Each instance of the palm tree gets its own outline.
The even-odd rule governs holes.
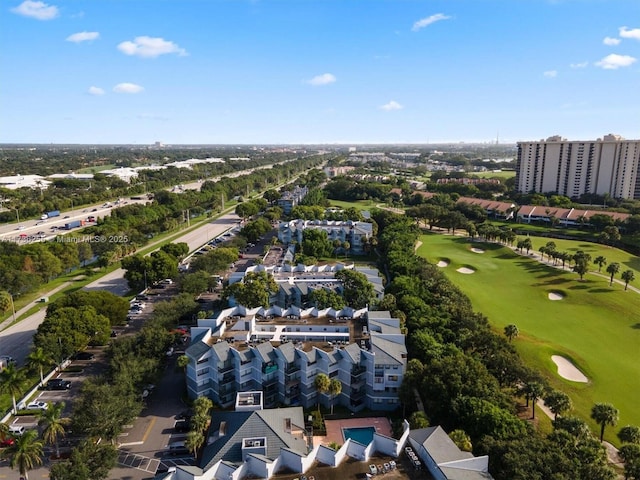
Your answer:
[[[548,248],[546,246],[542,246],[539,249],[540,254],[541,252],[541,260],[544,261],[544,254],[548,252]]]
[[[54,363],[50,356],[44,351],[42,347],[38,347],[29,354],[27,358],[28,367],[34,370],[38,369],[40,376],[40,385],[43,385],[44,381],[44,368],[49,366]]]
[[[626,425],[620,429],[617,435],[622,443],[631,443],[635,444],[640,445],[640,427],[631,425]]]
[[[554,415],[554,421],[557,420],[557,416],[566,412],[570,411],[572,407],[572,403],[570,397],[565,393],[557,390],[553,390],[544,397],[545,404]]]
[[[42,441],[38,439],[38,431],[30,429],[25,431],[22,435],[15,436],[13,445],[8,446],[3,453],[4,456],[9,458],[10,467],[13,469],[17,468],[22,478],[28,480],[28,470],[32,470],[33,468],[42,464],[43,449],[43,445]]]
[[[630,270],[625,270],[621,275],[622,280],[625,282],[625,291],[627,290],[628,286],[629,283],[635,279],[634,271]]]
[[[603,256],[597,256],[594,260],[594,264],[598,265],[598,272],[600,273],[603,266],[607,264],[607,259]]]
[[[612,262],[614,263],[609,264],[606,269],[606,272],[610,274],[610,286],[612,285],[613,281],[614,275],[618,273],[620,269],[620,264],[616,262]]]
[[[177,363],[178,367],[182,368],[186,374],[186,370],[189,363],[189,357],[186,355],[182,355],[177,358]]]
[[[205,439],[204,435],[202,431],[190,431],[187,435],[185,442],[185,446],[191,451],[195,458],[199,449],[203,444]]]
[[[38,425],[43,427],[42,433],[44,442],[50,445],[55,445],[56,453],[56,457],[60,457],[58,438],[66,436],[65,427],[69,424],[69,419],[61,417],[65,406],[65,402],[59,402],[54,404],[50,404],[48,408],[39,412],[39,418]]]
[[[597,422],[601,426],[600,437],[600,441],[603,441],[604,432],[606,425],[615,426],[617,422],[618,418],[619,412],[614,406],[608,403],[597,403],[592,407],[591,414],[591,418]]]
[[[25,377],[24,371],[19,369],[13,364],[8,364],[0,373],[0,392],[7,393],[12,396],[14,414],[17,413],[16,396],[22,394],[22,387]]]
[[[335,378],[331,379],[329,387],[328,392],[331,396],[331,414],[333,414],[333,406],[334,408],[333,402],[334,398],[339,395],[342,391],[342,384],[339,379]]]
[[[539,382],[534,381],[528,383],[525,388],[525,392],[528,397],[531,401],[532,405],[532,419],[535,419],[535,407],[537,400],[543,396],[545,392],[545,387]]]
[[[319,373],[316,377],[314,381],[314,385],[319,395],[320,394],[324,394],[329,391],[330,383],[330,379],[327,375],[323,373]],[[318,412],[320,412],[320,402],[318,397]]]
[[[527,237],[527,238],[523,240],[523,242],[522,247],[526,250],[526,254],[528,255],[530,250],[532,247],[532,243],[531,239]]]
[[[504,328],[504,333],[510,343],[513,339],[513,338],[517,337],[519,333],[518,327],[514,324],[510,324],[505,327]]]

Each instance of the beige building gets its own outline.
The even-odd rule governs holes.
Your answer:
[[[530,142],[518,142],[518,150],[516,176],[516,188],[522,193],[535,192],[546,193],[553,192],[573,198],[585,194],[609,195],[614,198],[640,199],[640,140],[626,140],[617,135],[609,134],[600,139],[588,141],[569,141],[559,136],[550,137],[546,140]]]

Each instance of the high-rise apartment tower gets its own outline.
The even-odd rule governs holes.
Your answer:
[[[569,141],[559,136],[553,136],[545,140],[530,142],[518,142],[518,148],[516,174],[516,189],[523,193],[535,192],[544,193],[553,192],[573,198],[586,194],[609,195],[614,198],[640,199],[640,140],[626,140],[617,135],[609,134],[600,139],[588,141]]]

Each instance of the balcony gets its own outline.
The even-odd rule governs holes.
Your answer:
[[[218,368],[218,372],[220,373],[224,373],[234,369],[234,367],[231,363],[231,365],[227,365],[219,367]]]
[[[362,366],[353,366],[351,370],[351,375],[354,376],[358,376],[363,374],[366,373],[366,367]]]
[[[296,365],[295,365],[288,367],[285,371],[286,375],[290,375],[300,371],[300,367]]]

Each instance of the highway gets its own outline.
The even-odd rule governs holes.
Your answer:
[[[0,354],[12,356],[19,365],[23,365],[32,345],[32,338],[40,324],[44,319],[46,311],[43,303],[42,308],[36,313],[24,319],[18,323],[0,332]],[[212,239],[234,227],[240,219],[235,213],[227,213],[175,239],[174,242],[184,242],[188,244],[190,252],[198,249]],[[85,286],[84,290],[107,290],[121,297],[129,291],[124,275],[124,269],[118,269]],[[35,303],[27,307],[32,307]]]

